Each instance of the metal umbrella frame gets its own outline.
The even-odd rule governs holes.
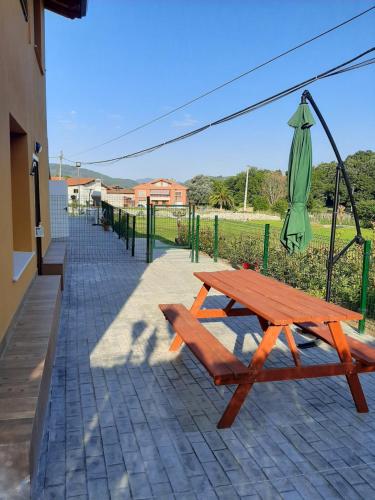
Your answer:
[[[361,245],[365,242],[362,236],[356,204],[353,194],[353,190],[347,170],[329,128],[316,103],[309,91],[305,90],[302,94],[301,99],[301,103],[309,102],[318,118],[325,132],[333,150],[337,160],[333,206],[330,239],[329,253],[327,263],[327,271],[325,301],[330,301],[331,296],[332,278],[334,266],[337,262],[349,249],[353,244],[357,244]],[[335,242],[337,222],[337,217],[339,201],[339,190],[341,178],[344,180],[348,193],[356,228],[356,234],[350,242],[335,255]],[[315,347],[320,341],[313,341],[298,345],[299,348]]]

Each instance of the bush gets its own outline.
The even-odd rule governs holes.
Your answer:
[[[307,207],[310,213],[315,214],[319,214],[327,210],[322,200],[310,197],[307,204]]]
[[[269,210],[270,206],[268,201],[266,197],[265,196],[257,195],[253,197],[253,203],[252,203],[254,211],[264,211]]]
[[[328,255],[329,241],[325,239],[315,238],[304,252],[289,256],[279,241],[279,231],[271,230],[269,245],[268,275],[278,280],[305,291],[313,295],[324,298],[326,283],[326,264]],[[362,248],[355,245],[335,264],[332,285],[332,301],[345,307],[358,310],[360,301],[362,258]],[[248,263],[250,268],[262,268],[263,261],[264,227],[249,224],[249,233],[238,237],[226,235],[220,232],[220,221],[219,223],[219,257],[229,261],[234,268],[242,268],[243,263]],[[200,250],[211,256],[213,255],[213,228],[200,228]],[[373,301],[375,276],[370,278],[369,295],[370,306],[368,312],[368,318],[374,317],[374,309],[371,304],[371,297]],[[347,242],[336,240],[337,248],[343,248]],[[187,244],[187,227],[182,230]]]
[[[286,213],[288,209],[288,203],[286,199],[282,198],[281,198],[272,205],[272,208],[273,212],[277,213],[281,218],[282,219],[284,219],[286,215]]]
[[[357,205],[357,209],[359,217],[361,220],[363,226],[365,227],[372,228],[375,223],[375,200],[363,200],[365,201],[360,201]]]

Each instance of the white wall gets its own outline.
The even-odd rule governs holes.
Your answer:
[[[52,238],[67,238],[69,235],[69,228],[68,213],[67,209],[68,205],[68,187],[65,180],[60,180],[56,181],[49,181],[49,195],[50,213],[51,235]]]
[[[91,192],[96,191],[102,192],[102,200],[103,198],[103,192],[106,189],[102,187],[101,179],[98,179],[94,181],[84,185],[68,186],[69,203],[72,203],[72,196],[74,195],[78,204],[84,206],[90,204],[91,206],[93,202],[91,198]]]

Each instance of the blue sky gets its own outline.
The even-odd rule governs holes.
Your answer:
[[[142,130],[101,148],[81,155],[77,153],[113,137],[177,106],[183,102],[371,6],[374,1],[348,0],[267,0],[173,0],[89,0],[87,18],[73,21],[46,12],[46,50],[49,153],[56,156],[62,148],[67,158],[82,161],[97,160],[132,152],[183,133],[259,100],[341,62],[373,46],[375,41],[375,11],[175,114]],[[251,114],[145,156],[120,162],[111,166],[91,167],[109,175],[134,178],[149,177],[169,177],[185,180],[199,173],[210,175],[232,175],[250,165],[286,170],[292,131],[286,124],[299,102],[299,92]],[[308,87],[331,128],[343,157],[360,149],[375,149],[375,65],[322,81]],[[320,126],[316,125],[312,130],[314,163],[333,160],[333,154]]]

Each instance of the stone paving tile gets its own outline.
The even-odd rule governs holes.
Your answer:
[[[137,499],[272,499],[296,500],[374,498],[375,492],[375,420],[372,413],[359,415],[355,410],[345,379],[341,377],[255,385],[231,429],[219,430],[215,426],[233,391],[233,387],[215,387],[204,369],[186,348],[178,353],[168,353],[168,347],[173,335],[157,306],[161,302],[181,302],[189,306],[199,290],[199,283],[193,275],[193,271],[227,269],[226,263],[216,263],[202,255],[200,264],[191,264],[188,250],[155,249],[156,259],[149,267],[142,261],[145,241],[137,241],[137,257],[132,259],[116,236],[78,217],[72,220],[59,336],[53,373],[49,411],[42,447],[34,499],[116,500]],[[253,318],[232,318],[224,321],[207,321],[207,327],[242,360],[246,363],[261,339],[259,325]],[[325,346],[300,352],[305,364],[333,362],[336,356]],[[267,363],[267,367],[286,366],[292,361],[286,345],[280,340]],[[371,412],[375,410],[375,375],[366,375],[361,378]],[[223,304],[222,299],[213,293],[207,303],[214,308]]]

